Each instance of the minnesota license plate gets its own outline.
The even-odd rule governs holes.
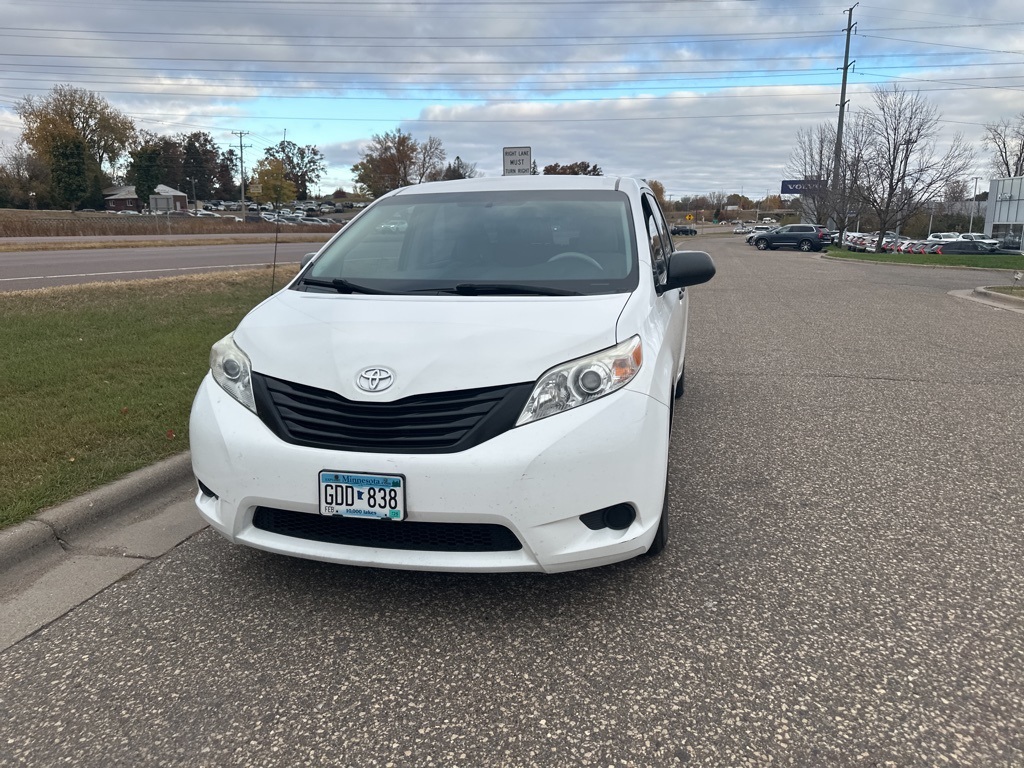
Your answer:
[[[400,475],[369,474],[332,471],[324,470],[319,473],[319,510],[321,515],[379,519],[400,520],[405,519],[404,478]]]

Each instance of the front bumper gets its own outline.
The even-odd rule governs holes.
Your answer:
[[[335,451],[291,445],[278,438],[252,413],[233,400],[207,374],[194,401],[190,423],[192,463],[197,478],[214,496],[200,491],[195,502],[204,518],[228,540],[272,552],[337,563],[404,569],[450,571],[565,571],[597,566],[632,558],[647,550],[656,532],[664,500],[668,444],[669,407],[644,394],[627,388],[592,403],[504,433],[464,452],[440,454],[388,454]],[[522,543],[522,549],[496,552],[426,551],[328,543],[266,531],[253,525],[254,512],[261,507],[318,515],[318,473],[325,469],[369,473],[403,474],[406,479],[407,521],[498,524],[507,527]],[[636,519],[625,530],[590,529],[578,518],[585,513],[626,502],[636,510]],[[400,522],[379,521],[381,525],[404,525]]]

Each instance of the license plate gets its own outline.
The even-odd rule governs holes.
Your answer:
[[[404,478],[400,475],[369,474],[332,471],[324,470],[319,473],[319,510],[321,515],[378,519],[401,520],[405,519]]]

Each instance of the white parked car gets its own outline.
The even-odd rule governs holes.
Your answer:
[[[668,459],[674,399],[683,393],[689,287],[713,278],[715,265],[703,251],[676,251],[655,195],[644,182],[628,178],[552,176],[480,178],[403,187],[375,201],[310,259],[290,284],[258,305],[211,351],[210,368],[194,400],[190,424],[192,466],[199,483],[196,505],[212,527],[233,542],[287,555],[353,565],[444,571],[564,571],[598,566],[662,550],[668,535]],[[399,216],[408,223],[403,232],[380,227]]]
[[[959,238],[959,233],[955,232],[941,232],[937,233],[933,233],[929,234],[927,239],[933,242],[937,242],[955,240]]]

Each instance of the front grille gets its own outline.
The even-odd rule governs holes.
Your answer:
[[[285,536],[327,543],[388,549],[446,552],[495,552],[520,550],[523,546],[513,532],[503,526],[495,524],[426,522],[377,520],[325,516],[257,506],[252,523],[258,529]]]
[[[329,449],[383,453],[427,453],[456,452],[468,449],[512,428],[533,388],[533,383],[419,395],[392,402],[366,402],[349,400],[333,392],[253,373],[252,378],[258,413],[263,422],[282,439],[293,444]]]

